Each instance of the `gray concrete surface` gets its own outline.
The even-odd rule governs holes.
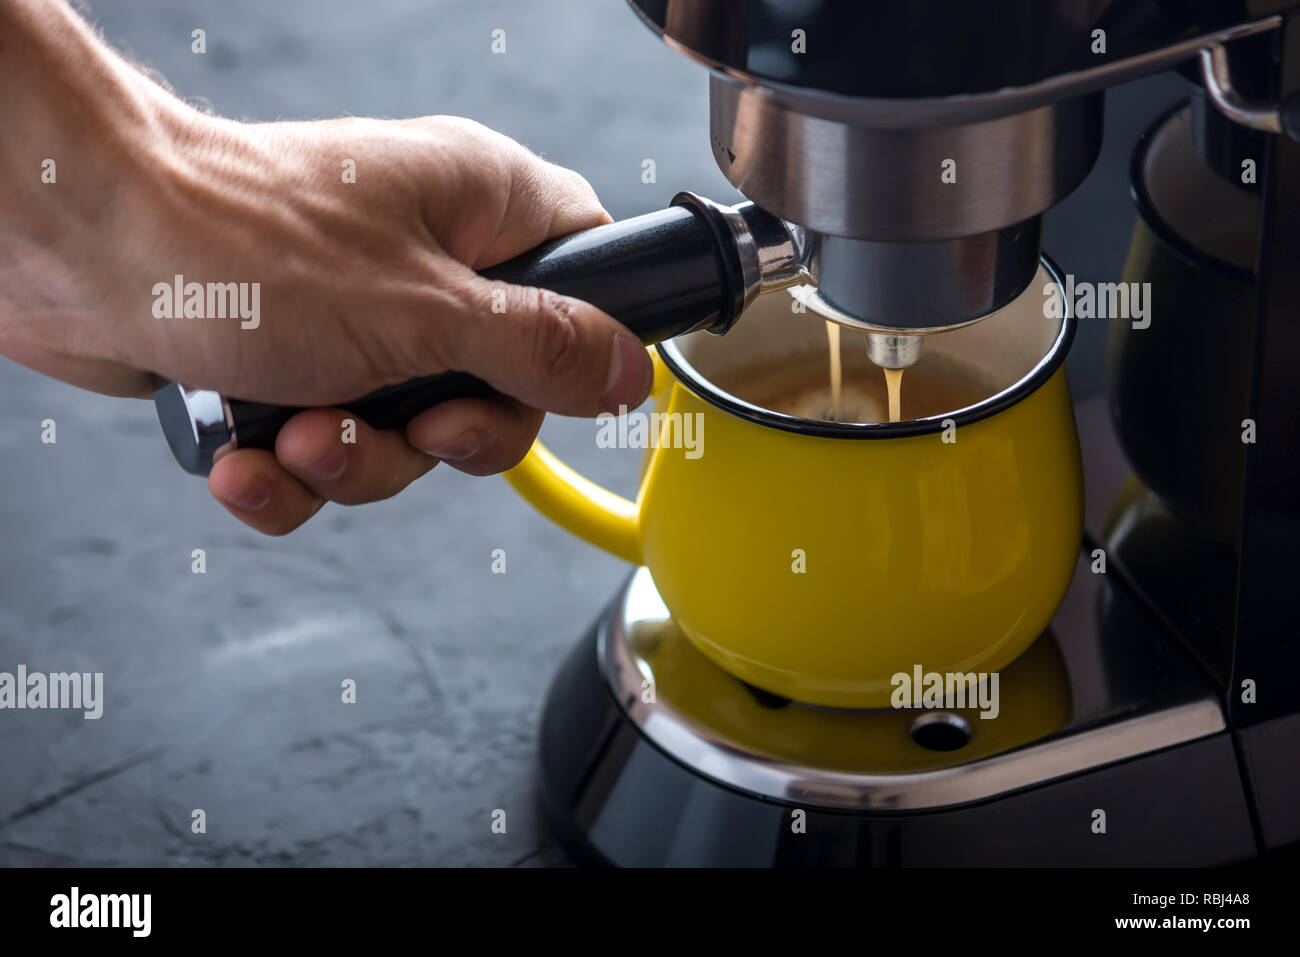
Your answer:
[[[532,787],[537,718],[552,671],[627,569],[551,527],[516,499],[501,479],[475,480],[442,468],[392,501],[355,510],[330,505],[308,526],[285,539],[265,539],[237,524],[170,460],[149,404],[86,395],[0,359],[0,670],[104,672],[107,702],[100,721],[61,711],[0,711],[0,864],[534,865],[566,862],[534,810]],[[222,113],[258,120],[361,114],[403,116],[442,112],[474,116],[587,175],[616,217],[660,207],[681,187],[723,199],[736,196],[715,169],[708,147],[704,72],[656,42],[618,0],[314,0],[97,0],[93,11],[108,38],[163,73],[183,96],[205,100]],[[1052,216],[1048,245],[1081,278],[1118,272],[1131,218],[1122,188],[1127,152],[1144,116],[1178,92],[1173,80],[1129,87],[1096,183]],[[637,452],[597,450],[594,423],[552,418],[542,436],[583,471],[627,494],[635,480]],[[1099,337],[1088,332],[1076,376],[1083,392],[1096,389]],[[507,55],[489,53],[490,31],[507,30]],[[206,29],[208,53],[190,53],[191,30]],[[340,703],[340,681],[357,681],[357,704]],[[206,549],[207,574],[191,574],[191,552]],[[506,549],[507,574],[491,574],[491,552]],[[41,444],[41,421],[57,422],[57,444]],[[206,811],[207,834],[190,833],[191,811]],[[640,181],[644,158],[657,161],[658,183]],[[490,831],[493,809],[507,811],[507,834]]]

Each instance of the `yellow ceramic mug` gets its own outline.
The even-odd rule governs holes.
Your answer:
[[[824,324],[811,314],[793,314],[788,296],[762,296],[724,338],[698,333],[656,346],[655,412],[698,416],[697,448],[661,446],[647,449],[635,504],[580,477],[538,444],[507,477],[525,499],[569,531],[632,563],[646,564],[668,610],[701,652],[728,672],[762,689],[806,703],[845,707],[887,707],[897,672],[994,672],[1019,656],[1045,628],[1072,578],[1082,537],[1082,473],[1073,412],[1063,363],[1076,322],[1064,312],[1058,279],[1045,260],[1037,278],[1012,304],[976,324],[928,338],[922,363],[950,361],[977,372],[989,398],[942,416],[890,424],[831,423],[794,418],[764,410],[711,382],[732,370],[826,346]]]

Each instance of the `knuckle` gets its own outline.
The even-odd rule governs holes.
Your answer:
[[[419,478],[433,468],[437,463],[418,453],[411,453],[392,465],[387,471],[374,496],[371,501],[385,500],[397,496]]]
[[[338,481],[322,483],[314,490],[336,504],[349,507],[367,504],[387,499],[401,491],[405,484],[397,481],[397,470],[389,460],[390,456],[382,449],[371,449],[365,456],[361,457],[355,470],[350,470]]]
[[[252,526],[268,537],[280,538],[288,535],[303,525],[315,512],[305,517],[296,515],[282,515],[265,524]]]
[[[453,130],[469,135],[480,136],[490,134],[492,131],[482,123],[469,117],[450,114],[435,114],[419,118],[427,125],[434,129]]]
[[[525,441],[519,442],[502,443],[495,449],[496,457],[492,464],[493,473],[507,471],[519,465],[532,447],[532,438]]]
[[[560,178],[571,197],[576,200],[596,206],[600,206],[596,191],[586,177],[574,170],[564,167],[557,167],[560,171]]]
[[[582,374],[583,344],[578,327],[571,314],[568,304],[558,295],[547,290],[531,289],[526,295],[530,298],[528,313],[530,317],[530,360],[537,371],[557,380],[567,380]]]

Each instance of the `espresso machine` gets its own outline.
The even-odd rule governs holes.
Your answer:
[[[984,723],[973,711],[833,707],[791,699],[738,679],[700,653],[679,629],[646,568],[637,568],[558,671],[540,727],[540,799],[555,830],[581,860],[625,865],[1213,865],[1244,860],[1300,843],[1300,643],[1292,623],[1293,545],[1300,533],[1300,111],[1300,4],[1293,0],[1023,0],[955,4],[918,0],[884,5],[832,0],[628,0],[634,14],[672,47],[707,67],[711,145],[720,169],[749,201],[731,207],[681,192],[671,208],[564,238],[487,271],[489,277],[542,286],[592,301],[651,343],[690,333],[724,335],[762,295],[789,295],[813,314],[863,332],[870,361],[886,369],[910,368],[941,337],[980,322],[1022,295],[1040,269],[1042,216],[1088,177],[1100,149],[1106,88],[1159,71],[1178,70],[1190,81],[1190,101],[1157,120],[1133,155],[1133,191],[1140,218],[1124,279],[1151,284],[1149,329],[1113,319],[1107,401],[1077,408],[1088,509],[1074,577],[1047,630],[1001,673],[1004,720]],[[156,394],[161,423],[183,468],[204,475],[221,445],[268,447],[292,411],[170,383]],[[366,396],[346,406],[378,427],[397,427],[435,401],[489,390],[467,373],[444,373]]]

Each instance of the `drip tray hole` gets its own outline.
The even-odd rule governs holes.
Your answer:
[[[960,716],[945,712],[936,712],[921,716],[912,723],[910,733],[912,740],[918,745],[929,750],[940,752],[948,752],[957,750],[968,744],[972,736],[970,725]]]
[[[791,699],[758,688],[745,682],[739,682],[761,707],[772,710],[778,710],[786,707],[792,703]]]

